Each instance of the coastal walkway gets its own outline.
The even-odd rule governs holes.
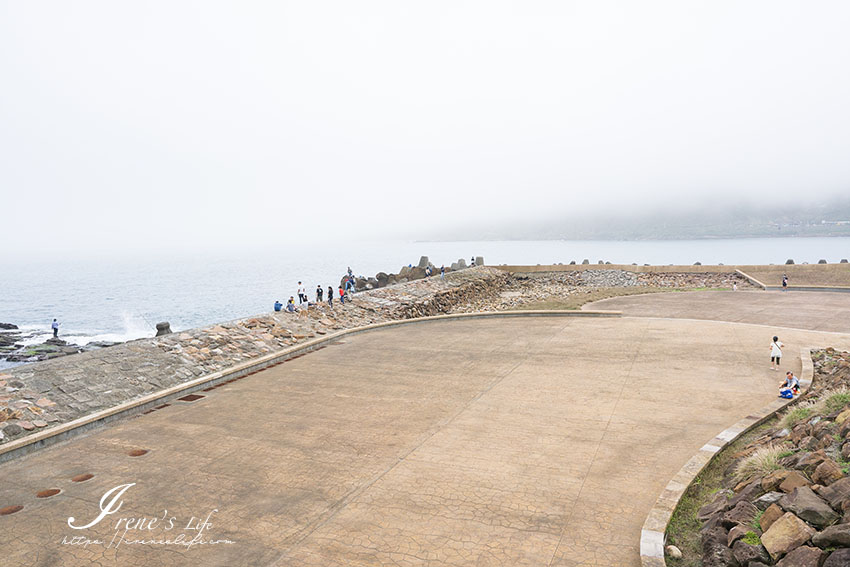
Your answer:
[[[658,293],[610,298],[587,304],[582,309],[589,310],[617,310],[628,316],[645,317],[678,318],[750,323],[771,326],[835,332],[850,332],[850,294],[830,292],[796,292],[792,290],[787,292],[777,291],[715,291]]]
[[[770,371],[766,354],[772,332],[759,325],[678,319],[639,318],[516,317],[430,321],[353,335],[333,345],[208,392],[195,401],[177,403],[0,465],[0,509],[19,504],[23,509],[0,518],[1,563],[10,565],[237,566],[495,565],[637,566],[641,524],[663,487],[699,447],[730,424],[775,399],[780,373]],[[850,347],[850,335],[786,329],[780,333],[789,353],[782,365],[799,372],[801,346]],[[206,542],[190,548],[162,542],[196,537],[199,527]],[[103,509],[114,511],[84,530],[71,529],[94,522]],[[52,489],[61,491],[43,499],[35,495]]]

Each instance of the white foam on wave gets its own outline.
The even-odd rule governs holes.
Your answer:
[[[143,317],[126,311],[119,314],[123,329],[114,331],[108,331],[104,329],[64,329],[60,326],[59,338],[72,345],[84,346],[94,342],[124,342],[141,338],[155,337],[156,329],[147,322]],[[41,344],[52,337],[52,329],[43,325],[21,325],[19,329],[10,331],[20,333],[21,337],[18,343],[28,346]]]

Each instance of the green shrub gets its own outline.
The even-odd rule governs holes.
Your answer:
[[[753,531],[748,531],[745,535],[742,540],[746,543],[753,546],[760,545],[761,543],[759,536]]]

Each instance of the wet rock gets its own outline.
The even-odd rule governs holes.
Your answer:
[[[0,330],[14,330],[18,329],[18,326],[13,324],[7,323],[1,323],[0,321]]]
[[[156,324],[156,328],[157,332],[156,335],[157,337],[167,335],[172,333],[170,326],[170,323],[166,321],[167,322],[160,322]]]

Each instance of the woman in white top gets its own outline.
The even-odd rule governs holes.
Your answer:
[[[777,336],[774,336],[772,342],[770,346],[771,352],[771,360],[772,370],[778,370],[782,353],[781,348],[784,347],[784,344],[780,342]]]

